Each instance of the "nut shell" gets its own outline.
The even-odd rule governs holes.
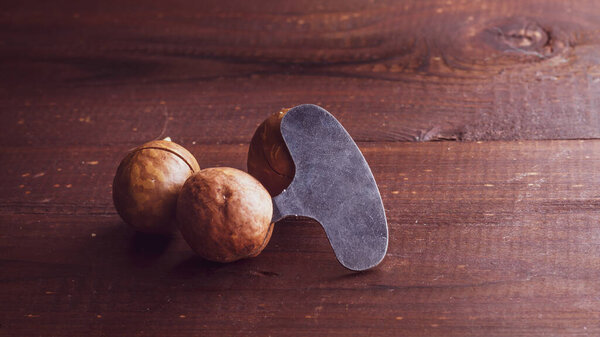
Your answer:
[[[273,114],[260,124],[253,136],[250,145],[248,155],[247,165],[249,173],[260,181],[267,189],[272,196],[280,194],[291,182],[295,173],[295,166],[281,133],[280,128],[281,120],[289,109],[282,109],[280,112]]]
[[[136,230],[148,233],[168,233],[177,228],[174,224],[177,198],[180,190],[186,180],[191,174],[200,170],[198,163],[192,154],[182,146],[167,140],[156,140],[144,144],[128,153],[118,167],[113,183],[113,199],[115,207],[122,219]]]
[[[218,262],[229,262],[258,255],[262,251],[269,241],[273,228],[271,221],[273,211],[271,198],[267,190],[252,176],[242,171],[232,168],[222,167],[204,169],[190,177],[181,189],[177,204],[177,222],[182,235],[194,251],[205,259]]]

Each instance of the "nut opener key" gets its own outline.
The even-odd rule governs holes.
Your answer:
[[[289,186],[281,193],[273,198],[273,221],[277,221],[287,216],[305,216],[317,220],[324,229],[337,258],[342,265],[350,270],[359,271],[369,269],[379,264],[386,254],[388,243],[388,232],[387,221],[380,193],[372,173],[364,157],[356,144],[340,123],[326,110],[316,105],[304,104],[295,107],[288,111],[281,121],[281,132],[295,165],[295,175]]]

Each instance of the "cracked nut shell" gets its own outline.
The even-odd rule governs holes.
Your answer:
[[[198,163],[192,154],[183,147],[167,139],[163,140],[157,140],[146,143],[129,152],[120,163],[113,181],[113,199],[116,210],[124,221],[138,231],[148,233],[164,234],[173,231],[176,227],[174,223],[177,198],[180,190],[186,180],[191,174],[200,170]]]
[[[181,190],[177,204],[177,223],[184,238],[193,250],[205,259],[218,262],[230,262],[249,257],[257,256],[266,246],[270,238],[273,228],[271,221],[273,211],[271,198],[267,190],[252,176],[242,171],[232,168],[221,167],[204,169],[190,177],[185,183]]]
[[[281,121],[289,109],[283,109],[279,112],[271,115],[259,125],[252,138],[249,148],[247,163],[248,172],[262,183],[273,197],[279,194],[291,183],[295,173],[295,166],[281,133],[280,128]]]

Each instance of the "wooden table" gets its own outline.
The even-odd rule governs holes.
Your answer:
[[[425,1],[174,1],[154,0],[143,2],[106,0],[101,2],[63,1],[8,1],[0,6],[0,173],[0,336],[9,336],[563,336],[600,336],[600,174],[600,48],[600,2],[595,0]],[[389,223],[390,241],[387,257],[375,270],[353,274],[338,263],[319,224],[296,220],[277,223],[270,245],[259,257],[230,264],[211,263],[195,257],[180,236],[165,239],[137,234],[123,224],[112,206],[111,181],[120,159],[129,149],[154,138],[170,136],[195,154],[202,167],[227,166],[245,169],[246,152],[253,130],[270,113],[302,103],[317,103],[332,112],[354,137],[371,166],[383,197]]]

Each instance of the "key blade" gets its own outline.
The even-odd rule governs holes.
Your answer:
[[[288,188],[279,195],[273,198],[274,214],[272,220],[276,221],[286,216],[306,216],[314,219],[322,225],[340,263],[350,270],[366,270],[379,264],[386,254],[388,243],[388,233],[387,220],[379,191],[372,173],[364,157],[355,143],[343,127],[329,112],[318,106],[306,104],[295,107],[286,113],[281,122],[281,131],[296,168],[294,178]]]

